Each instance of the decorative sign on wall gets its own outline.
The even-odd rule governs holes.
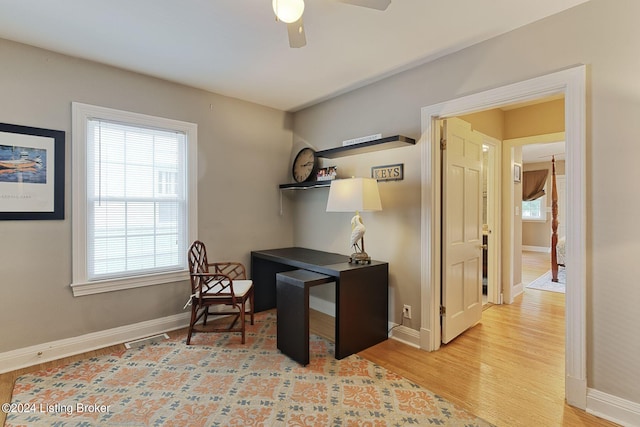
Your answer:
[[[371,177],[379,181],[396,181],[403,180],[404,174],[403,172],[404,166],[403,164],[395,164],[393,165],[375,166],[371,168]]]
[[[358,144],[375,140],[380,139],[382,138],[382,134],[375,134],[373,135],[365,136],[351,139],[343,141],[343,146],[348,146]]]

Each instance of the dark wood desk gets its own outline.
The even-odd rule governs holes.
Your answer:
[[[335,278],[336,288],[335,302],[336,306],[335,331],[335,358],[341,359],[387,339],[388,335],[388,263],[375,261],[370,264],[360,265],[348,263],[348,256],[303,248],[294,247],[255,251],[251,252],[251,277],[254,283],[255,303],[255,311],[262,311],[276,307],[276,273],[299,269],[308,270]]]

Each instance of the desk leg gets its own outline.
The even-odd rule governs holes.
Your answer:
[[[384,264],[361,269],[346,271],[341,274],[339,279],[336,283],[336,358],[341,359],[388,339],[388,265]]]
[[[297,362],[304,366],[309,364],[309,306],[308,287],[303,285],[299,286],[277,280],[277,348]]]

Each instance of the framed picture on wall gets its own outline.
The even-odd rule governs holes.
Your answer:
[[[516,163],[515,165],[514,163],[514,182],[519,183],[521,182],[522,173],[522,169],[521,165]]]
[[[65,137],[65,131],[54,130],[1,123],[0,125],[0,220],[41,220],[64,219]]]

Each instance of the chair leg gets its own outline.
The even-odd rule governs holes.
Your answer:
[[[254,294],[253,289],[250,294],[250,317],[251,325],[254,325]]]
[[[197,315],[197,309],[195,303],[192,303],[192,307],[191,318],[188,332],[187,341],[187,345],[190,345],[191,335],[192,337],[193,330]]]
[[[245,316],[246,304],[246,300],[243,300],[241,304],[240,311],[241,311],[240,315],[241,327],[241,332],[242,338],[240,343],[245,344]]]

